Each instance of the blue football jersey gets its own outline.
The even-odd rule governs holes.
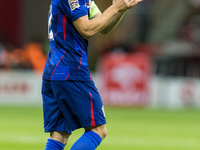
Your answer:
[[[50,49],[47,57],[47,61],[44,70],[43,75],[43,79],[48,80],[53,80],[62,81],[67,80],[86,81],[90,81],[91,79],[89,68],[87,61],[87,56],[88,40],[82,38],[73,25],[73,21],[81,17],[86,15],[90,16],[90,8],[91,0],[52,0],[49,12],[48,23],[48,36],[50,43]]]

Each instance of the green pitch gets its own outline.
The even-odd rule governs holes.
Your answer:
[[[167,110],[156,110],[124,108],[106,108],[106,110],[108,133],[107,137],[102,143],[98,150],[200,150],[200,110],[187,109],[185,110],[175,110],[171,111]],[[0,150],[43,150],[45,146],[46,140],[50,135],[43,133],[43,126],[42,109],[38,107],[0,107]],[[82,134],[83,130],[81,129],[74,132],[69,141],[68,145],[64,150],[69,150],[70,147],[75,140]]]

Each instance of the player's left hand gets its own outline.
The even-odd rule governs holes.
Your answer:
[[[129,9],[130,9],[140,2],[144,0],[113,0],[113,4],[116,8],[116,9],[120,11],[118,12],[123,12]]]
[[[129,0],[129,9],[133,7],[139,3],[140,2],[144,0]]]

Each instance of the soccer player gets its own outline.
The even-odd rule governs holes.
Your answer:
[[[42,88],[43,106],[44,124],[45,132],[50,132],[50,137],[47,141],[45,150],[63,150],[71,133],[78,128],[84,128],[85,130],[84,134],[75,142],[71,148],[71,150],[95,150],[97,147],[105,137],[107,133],[103,104],[99,94],[90,75],[89,68],[87,62],[87,57],[88,39],[97,33],[101,33],[105,34],[111,31],[116,26],[123,16],[126,11],[134,6],[142,0],[113,0],[112,5],[108,7],[102,14],[95,4],[93,0],[52,0],[49,13],[48,23],[49,27],[48,32],[48,36],[50,43],[50,50],[48,54],[46,64],[44,70]]]

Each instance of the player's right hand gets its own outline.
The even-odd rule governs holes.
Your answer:
[[[128,10],[129,9],[133,7],[140,2],[144,0],[113,0],[113,5],[117,8],[119,12]]]

